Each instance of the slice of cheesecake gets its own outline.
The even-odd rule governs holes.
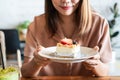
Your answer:
[[[69,58],[74,57],[80,57],[80,45],[76,43],[78,42],[74,41],[73,41],[70,39],[64,38],[66,39],[62,39],[58,44],[57,42],[56,52],[57,56],[64,57],[71,57]]]

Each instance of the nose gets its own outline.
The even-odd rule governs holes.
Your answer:
[[[72,0],[62,0],[63,3],[68,3]]]

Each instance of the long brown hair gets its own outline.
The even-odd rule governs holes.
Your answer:
[[[75,12],[75,19],[76,17],[75,21],[79,31],[79,35],[82,35],[86,33],[90,30],[90,26],[88,25],[91,25],[92,20],[91,15],[92,15],[91,10],[91,8],[89,4],[89,0],[80,0],[78,7]],[[46,25],[47,30],[51,33],[51,36],[55,36],[53,35],[56,34],[58,28],[57,25],[59,19],[60,21],[60,18],[58,12],[54,7],[51,0],[45,0],[45,11]]]

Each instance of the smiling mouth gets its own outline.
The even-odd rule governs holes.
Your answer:
[[[62,6],[61,8],[64,10],[68,10],[72,8],[71,6]]]

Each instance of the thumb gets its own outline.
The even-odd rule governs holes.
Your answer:
[[[98,52],[99,51],[99,47],[97,46],[96,45],[93,49]]]
[[[40,45],[39,46],[38,45],[36,49],[37,51],[38,52],[43,49],[44,49],[44,47]]]
[[[100,54],[98,54],[99,48],[100,47],[96,46],[93,48],[96,52],[97,50],[97,54],[90,58],[91,59],[100,59]]]
[[[93,59],[98,60],[100,59],[100,55],[98,54],[97,54],[93,56],[89,59]]]

